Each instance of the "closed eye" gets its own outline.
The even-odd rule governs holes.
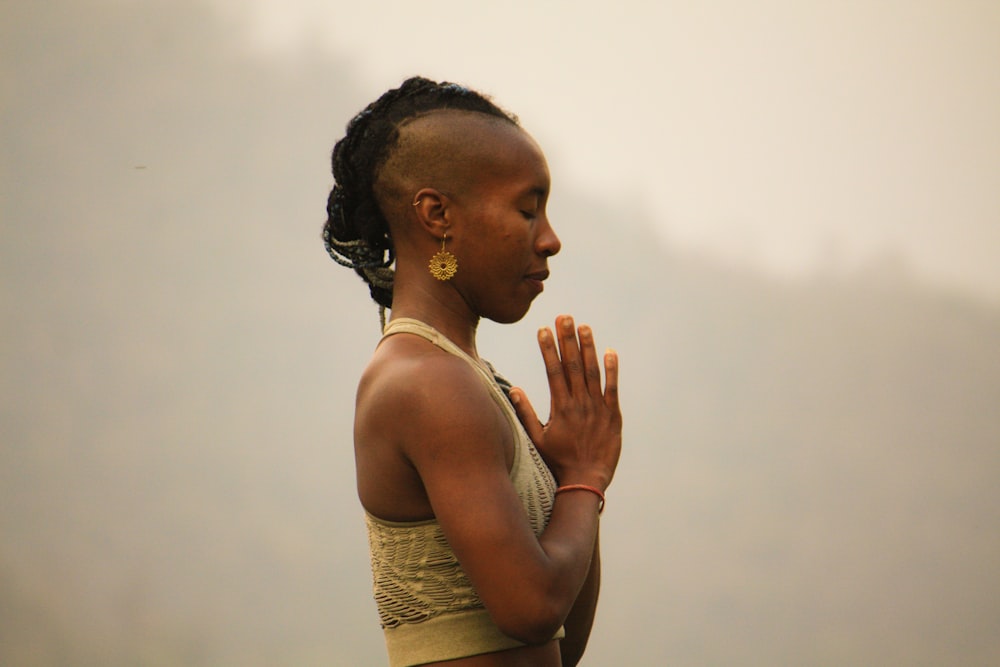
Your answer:
[[[524,218],[529,221],[536,219],[536,212],[523,210],[522,209],[521,213]]]

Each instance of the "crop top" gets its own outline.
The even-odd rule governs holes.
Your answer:
[[[492,620],[449,545],[436,519],[414,522],[395,522],[383,520],[366,512],[374,593],[391,667],[404,667],[471,656],[519,647],[522,643],[503,634]],[[520,423],[500,384],[491,367],[485,368],[432,327],[413,319],[397,318],[387,324],[383,338],[399,333],[411,333],[421,336],[446,351],[465,360],[474,368],[510,424],[516,443],[510,477],[535,535],[540,536],[550,520],[556,486],[555,480]],[[554,639],[564,637],[564,629],[560,628]]]

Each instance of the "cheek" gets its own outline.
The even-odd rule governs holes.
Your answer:
[[[519,241],[519,237],[516,229],[510,225],[505,225],[496,231],[498,231],[497,237],[504,243],[510,245],[516,245]]]
[[[503,237],[503,243],[506,250],[506,255],[509,261],[520,263],[520,259],[530,253],[531,246],[530,239],[523,234],[509,233]]]

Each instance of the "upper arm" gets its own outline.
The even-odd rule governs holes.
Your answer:
[[[497,624],[511,635],[507,620],[546,617],[546,557],[532,529],[511,480],[507,459],[516,435],[477,374],[460,358],[438,356],[411,369],[421,377],[408,382],[395,381],[380,410],[382,421],[394,419],[400,449],[416,471],[433,512],[459,562]]]

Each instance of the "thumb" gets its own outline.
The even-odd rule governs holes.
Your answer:
[[[510,392],[510,397],[516,413],[519,419],[532,442],[537,446],[542,441],[543,435],[543,426],[538,419],[534,409],[523,390],[517,387],[513,387]]]

